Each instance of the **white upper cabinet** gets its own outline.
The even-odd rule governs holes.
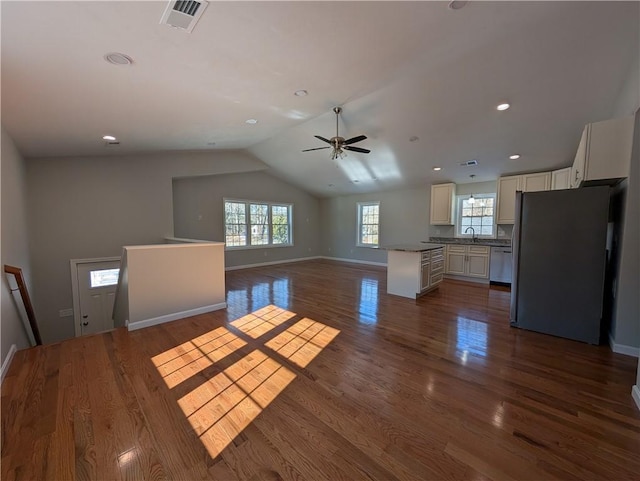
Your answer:
[[[436,184],[431,186],[430,225],[454,225],[455,193],[455,183],[447,183],[445,184]]]
[[[632,116],[588,124],[584,129],[571,171],[570,186],[575,188],[585,184],[599,184],[624,178],[628,176],[629,172],[633,136],[634,120]]]
[[[516,191],[530,192],[551,190],[551,172],[541,172],[518,175],[501,177],[498,180],[497,211],[496,224],[514,224],[515,220],[515,203]]]
[[[551,190],[560,190],[567,189],[570,187],[571,167],[561,169],[551,172]]]
[[[522,176],[518,175],[516,176],[512,176],[500,177],[498,181],[496,224],[513,224],[515,221],[515,203],[516,191],[522,191]]]
[[[550,190],[551,184],[551,172],[540,172],[542,173],[522,174],[522,182],[521,184],[523,193],[524,192],[545,191]]]

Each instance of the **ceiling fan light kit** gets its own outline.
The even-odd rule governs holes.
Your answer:
[[[361,141],[368,138],[364,135],[360,135],[349,139],[345,139],[339,135],[339,116],[342,111],[342,107],[334,107],[333,111],[336,115],[336,135],[330,139],[317,135],[313,136],[326,143],[331,145],[327,147],[323,147],[307,149],[303,150],[303,152],[326,149],[332,149],[331,156],[330,155],[331,160],[342,159],[346,154],[345,150],[368,154],[370,150],[350,145]]]

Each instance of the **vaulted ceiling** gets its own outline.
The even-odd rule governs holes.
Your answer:
[[[5,2],[1,2],[2,123],[25,157],[87,156],[161,151],[247,149],[269,166],[271,172],[319,196],[392,189],[446,181],[467,182],[473,173],[476,181],[493,179],[502,174],[551,169],[570,165],[584,124],[609,118],[625,81],[638,66],[640,35],[640,2],[470,2],[462,9],[450,10],[445,2],[211,2],[191,34],[159,23],[168,2]],[[343,106],[340,122],[341,136],[367,135],[368,139],[357,144],[372,151],[369,155],[351,152],[343,159],[330,160],[329,150],[301,151],[325,145],[313,135],[329,138],[336,134],[333,106]],[[134,59],[131,65],[112,65],[103,58],[109,52],[120,52]],[[102,135],[115,135],[121,144],[107,147]],[[494,108],[503,100],[513,105],[503,113]],[[459,165],[473,158],[479,162],[474,168]],[[300,88],[309,92],[305,97],[293,95]],[[522,156],[516,161],[508,159],[514,152]]]

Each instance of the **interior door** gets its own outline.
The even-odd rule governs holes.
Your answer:
[[[80,335],[93,334],[112,329],[114,328],[113,319],[113,309],[118,279],[120,263],[119,261],[108,261],[104,262],[82,263],[77,265],[77,273],[80,310]]]

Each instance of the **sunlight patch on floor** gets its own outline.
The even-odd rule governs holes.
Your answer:
[[[222,326],[205,334],[164,352],[151,359],[169,388],[174,387],[246,345],[247,343]]]
[[[301,367],[305,367],[338,335],[340,331],[319,322],[304,318],[265,344],[265,345],[296,364]]]
[[[251,337],[256,339],[292,318],[297,314],[286,310],[273,305],[268,305],[263,308],[246,315],[229,323]]]
[[[278,396],[295,377],[295,374],[260,351],[254,351],[189,393],[178,401],[190,424],[203,443],[213,459]]]
[[[214,367],[218,362],[247,345],[246,341],[224,327],[219,327],[153,357],[152,362],[170,389],[199,373],[203,379],[201,384],[178,400],[178,404],[194,431],[199,437],[212,458],[216,457],[297,377],[293,372],[259,349],[255,349],[221,371],[222,367]],[[303,318],[264,344],[300,367],[306,367],[341,331],[307,318]],[[229,323],[248,336],[257,339],[298,315],[274,305],[268,305]]]

